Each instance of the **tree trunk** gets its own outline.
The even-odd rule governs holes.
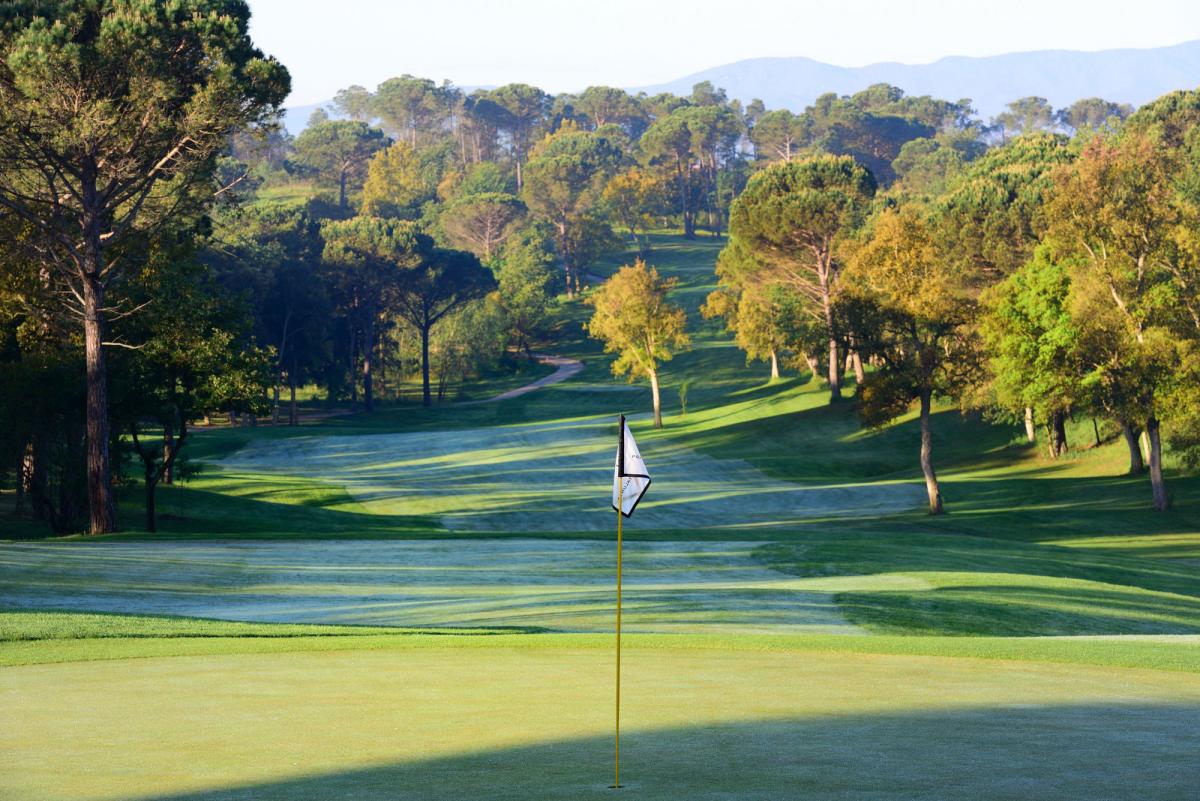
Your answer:
[[[289,420],[288,425],[292,427],[296,426],[298,421],[298,415],[296,393],[296,375],[295,362],[294,359],[292,368],[288,373],[290,396]]]
[[[1168,495],[1162,473],[1162,455],[1159,426],[1159,422],[1153,415],[1147,418],[1145,430],[1150,446],[1149,469],[1155,509],[1159,511],[1167,511],[1170,507],[1170,499]]]
[[[1121,430],[1129,451],[1129,458],[1130,462],[1129,475],[1137,475],[1144,471],[1145,467],[1139,440],[1139,434],[1128,421],[1120,421]]]
[[[175,442],[173,425],[167,423],[164,424],[163,447],[163,457],[164,467],[162,481],[163,485],[173,485],[173,462],[171,455]]]
[[[430,380],[429,343],[431,325],[426,321],[421,330],[422,388],[423,395],[422,406],[429,407],[432,403]]]
[[[365,318],[362,347],[363,353],[362,373],[364,406],[366,412],[373,412],[373,378],[372,371],[375,342],[376,315],[373,306],[368,306]]]
[[[522,154],[521,140],[518,135],[514,131],[514,149],[515,171],[517,195],[519,196],[523,189]]]
[[[1027,442],[1031,444],[1036,443],[1036,432],[1034,422],[1034,415],[1032,407],[1025,407],[1024,414],[1024,422]]]
[[[943,513],[943,508],[938,481],[931,459],[932,449],[931,418],[931,393],[927,391],[921,393],[920,400],[921,442],[920,447],[920,461],[926,484],[930,515],[939,515]]]
[[[90,534],[108,533],[116,530],[115,504],[111,482],[109,448],[109,423],[107,413],[107,373],[102,343],[104,327],[102,313],[104,289],[99,277],[101,256],[97,248],[89,266],[94,272],[86,276],[83,282],[85,351],[87,388],[86,397],[86,453]]]
[[[561,220],[556,223],[556,227],[558,234],[558,244],[564,277],[566,293],[568,299],[573,299],[574,295],[572,283],[572,269],[570,256],[568,252],[567,230],[565,222]]]
[[[690,239],[695,238],[695,229],[694,216],[690,207],[690,183],[687,179],[687,170],[682,159],[677,159],[677,172],[680,184],[681,210],[685,238]]]
[[[1098,426],[1098,422],[1094,416],[1092,419],[1093,424],[1094,436],[1094,447],[1098,447],[1102,444],[1100,432]]]
[[[820,362],[818,358],[810,355],[806,355],[805,360],[808,365],[811,375],[810,380],[816,380],[819,375],[819,370]]]
[[[38,429],[33,435],[24,454],[22,470],[22,482],[24,486],[24,494],[30,504],[32,515],[35,520],[49,520],[51,516],[48,489],[48,466],[46,456],[45,433]]]
[[[1052,412],[1047,423],[1049,440],[1048,447],[1048,454],[1051,459],[1056,459],[1065,454],[1068,447],[1065,429],[1065,415],[1063,411],[1057,410]]]
[[[146,464],[144,468],[145,498],[145,532],[156,533],[156,508],[155,499],[156,482],[154,466],[152,461]]]
[[[339,210],[345,212],[347,205],[347,197],[346,192],[347,174],[345,169],[340,173],[339,180]]]
[[[649,370],[648,373],[651,383],[653,407],[654,413],[654,424],[655,428],[662,428],[660,389],[657,374],[655,370]]]
[[[860,357],[857,351],[853,350],[851,353],[851,358],[856,380],[857,387],[861,388],[865,380],[865,371]]]
[[[830,337],[829,342],[828,369],[828,379],[830,387],[830,403],[836,402],[841,399],[841,366],[839,358],[837,341],[834,337]]]
[[[841,399],[841,366],[839,362],[838,344],[834,332],[834,324],[829,282],[830,269],[828,265],[818,268],[821,270],[820,287],[824,317],[829,338],[828,345],[828,379],[830,387],[830,402],[834,403]],[[818,256],[818,261],[822,260],[822,256]]]
[[[281,391],[280,386],[283,380],[282,368],[277,368],[273,390],[272,415],[272,426],[278,426],[280,415],[280,397]]]
[[[778,357],[776,351],[772,350],[770,354],[771,374],[771,380],[778,380],[780,376]]]
[[[28,460],[29,456],[29,445],[27,443],[21,447],[16,466],[17,470],[17,480],[15,484],[14,499],[12,514],[16,516],[23,514],[26,495],[29,484]]]

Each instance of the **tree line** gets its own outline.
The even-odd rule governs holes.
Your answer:
[[[1190,466],[1200,460],[1200,407],[1197,403],[1196,354],[1200,340],[1197,283],[1200,278],[1200,179],[1200,91],[1172,93],[1130,114],[1111,106],[1067,137],[1051,115],[969,158],[941,159],[949,143],[915,140],[904,148],[919,152],[891,184],[880,183],[866,165],[852,157],[827,154],[782,160],[755,174],[732,206],[729,241],[718,260],[719,288],[704,305],[706,314],[723,317],[750,358],[770,358],[775,375],[780,356],[825,374],[832,402],[841,399],[844,373],[856,372],[858,412],[866,425],[882,425],[918,407],[921,432],[920,459],[932,514],[944,510],[932,454],[931,412],[938,396],[1025,426],[1030,443],[1042,439],[1048,458],[1060,458],[1068,448],[1066,421],[1091,418],[1097,443],[1110,434],[1127,443],[1130,474],[1148,473],[1154,508],[1168,510],[1171,498],[1163,477],[1164,438]]]
[[[976,118],[968,102],[914,97],[882,84],[849,96],[825,95],[801,114],[740,103],[706,82],[687,95],[634,95],[608,86],[555,96],[521,83],[471,93],[411,75],[344,90],[293,139],[278,124],[290,81],[285,67],[256,49],[248,34],[249,11],[242,1],[186,0],[172,4],[21,0],[0,8],[0,470],[16,488],[16,506],[62,530],[113,531],[117,485],[140,473],[149,528],[154,528],[154,488],[190,470],[185,449],[195,423],[219,414],[231,422],[297,423],[297,392],[314,384],[328,400],[368,411],[415,376],[425,405],[442,399],[453,382],[504,365],[552,336],[553,304],[578,297],[596,280],[587,267],[601,254],[631,246],[650,259],[649,230],[676,229],[688,237],[730,235],[719,265],[721,288],[704,309],[725,318],[750,357],[814,363],[827,350],[826,378],[836,398],[848,363],[858,375],[863,399],[885,396],[871,387],[910,346],[884,345],[879,311],[851,291],[852,247],[898,208],[938,208],[961,223],[934,228],[936,241],[991,284],[1016,273],[1049,236],[1041,193],[1058,162],[1075,164],[1083,132],[1115,132],[1130,110],[1095,98],[1056,111],[1038,98],[1023,99],[988,124]],[[588,298],[597,311],[589,329],[619,355],[617,367],[655,380],[656,363],[687,343],[681,316],[664,300],[671,284],[640,263]],[[622,328],[601,314],[623,294],[657,299],[644,319],[658,331],[643,355],[625,353]],[[1159,435],[1132,400],[1104,396],[1135,437]],[[1064,414],[1084,410],[1083,391],[1072,389]],[[1027,400],[1035,419],[1058,413],[1045,402]],[[972,341],[1010,337],[998,328],[977,331]],[[1092,392],[1099,379],[1083,372],[1073,384]]]

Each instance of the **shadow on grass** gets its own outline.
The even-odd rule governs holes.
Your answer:
[[[939,799],[1074,801],[1085,798],[1148,801],[1193,798],[1200,779],[1196,757],[1200,744],[1200,707],[1185,704],[1019,704],[918,714],[884,713],[735,723],[622,734],[622,794],[610,791],[612,743],[608,737],[589,737],[182,794],[139,796],[145,801],[324,801],[328,799],[449,801],[608,798],[777,801],[784,799]],[[421,751],[421,744],[405,741],[402,728],[397,730],[397,749]]]
[[[302,487],[303,497],[287,497],[295,488],[285,479],[275,486],[264,484],[261,490],[244,494],[229,494],[220,490],[229,488],[222,484],[206,489],[178,485],[160,490],[158,502],[159,516],[158,533],[149,534],[139,530],[143,515],[140,494],[128,493],[120,506],[121,532],[101,537],[83,536],[88,540],[199,538],[276,539],[375,539],[417,536],[446,536],[446,532],[436,520],[427,517],[365,513],[329,508],[352,500],[341,488],[331,487],[313,496],[311,486]]]
[[[984,636],[1048,636],[1151,634],[1200,634],[1200,599],[1170,598],[1126,592],[1117,589],[1089,590],[1074,588],[971,584],[911,593],[904,592],[842,593],[834,597],[840,611],[852,622],[876,632],[917,635]]]

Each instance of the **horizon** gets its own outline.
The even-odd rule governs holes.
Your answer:
[[[929,61],[912,62],[896,61],[877,61],[860,65],[848,66],[821,61],[805,56],[760,56],[718,64],[656,84],[614,87],[634,93],[702,73],[752,61],[785,61],[804,60],[841,69],[854,70],[885,66],[920,67],[933,65],[952,59],[969,59],[976,60],[1043,53],[1106,53],[1110,52],[1167,50],[1200,42],[1200,38],[1194,38],[1167,45],[1140,47],[1119,47],[1095,49],[1049,48],[1030,50],[1018,50],[979,56],[954,53],[944,55]],[[438,79],[431,76],[408,73],[420,78],[426,78],[437,81],[446,80],[455,87],[466,90],[493,89],[504,84],[493,83],[485,84],[461,84],[450,79]],[[332,101],[332,97],[309,103],[285,105],[285,110],[303,109],[324,105]],[[573,94],[583,91],[588,86],[580,86],[551,94]],[[530,83],[526,81],[514,81],[510,83]],[[611,84],[598,83],[591,86]]]
[[[339,89],[355,84],[371,89],[391,76],[409,74],[468,88],[528,82],[554,94],[579,91],[593,84],[633,89],[658,86],[707,70],[756,59],[805,59],[847,70],[883,64],[928,65],[949,58],[976,58],[1047,51],[1086,52],[1165,49],[1200,40],[1200,17],[1182,0],[1157,0],[1144,4],[1138,19],[1112,23],[1103,11],[1117,4],[1070,3],[1048,9],[1029,0],[1011,4],[1002,19],[987,18],[939,0],[908,3],[903,18],[884,0],[863,0],[848,8],[792,8],[776,0],[747,0],[736,17],[723,16],[724,5],[713,0],[697,0],[692,14],[677,18],[667,6],[642,7],[632,0],[618,0],[602,15],[576,5],[565,16],[557,5],[543,0],[518,0],[498,9],[481,0],[463,0],[434,8],[419,4],[381,4],[372,0],[359,0],[337,19],[329,19],[316,0],[250,0],[255,43],[290,67],[294,84],[285,107],[295,108],[327,103]],[[647,47],[643,37],[627,35],[627,19],[638,19],[638,30],[668,29],[678,32]],[[827,35],[853,22],[853,37]],[[1023,25],[1028,13],[1036,13],[1042,25]],[[762,25],[767,18],[782,18],[785,24]],[[409,35],[412,29],[431,32],[422,36]],[[1164,33],[1162,19],[1174,22]]]

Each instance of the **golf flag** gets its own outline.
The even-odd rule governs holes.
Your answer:
[[[613,509],[619,511],[626,517],[630,517],[651,483],[649,475],[636,443],[623,415],[620,418],[620,431],[614,475],[612,503]]]
[[[612,508],[617,511],[616,570],[616,644],[614,758],[614,782],[610,787],[614,789],[620,788],[620,734],[621,658],[622,576],[622,517],[630,517],[649,486],[651,481],[635,441],[626,423],[624,415],[619,415],[618,446],[614,474]]]

